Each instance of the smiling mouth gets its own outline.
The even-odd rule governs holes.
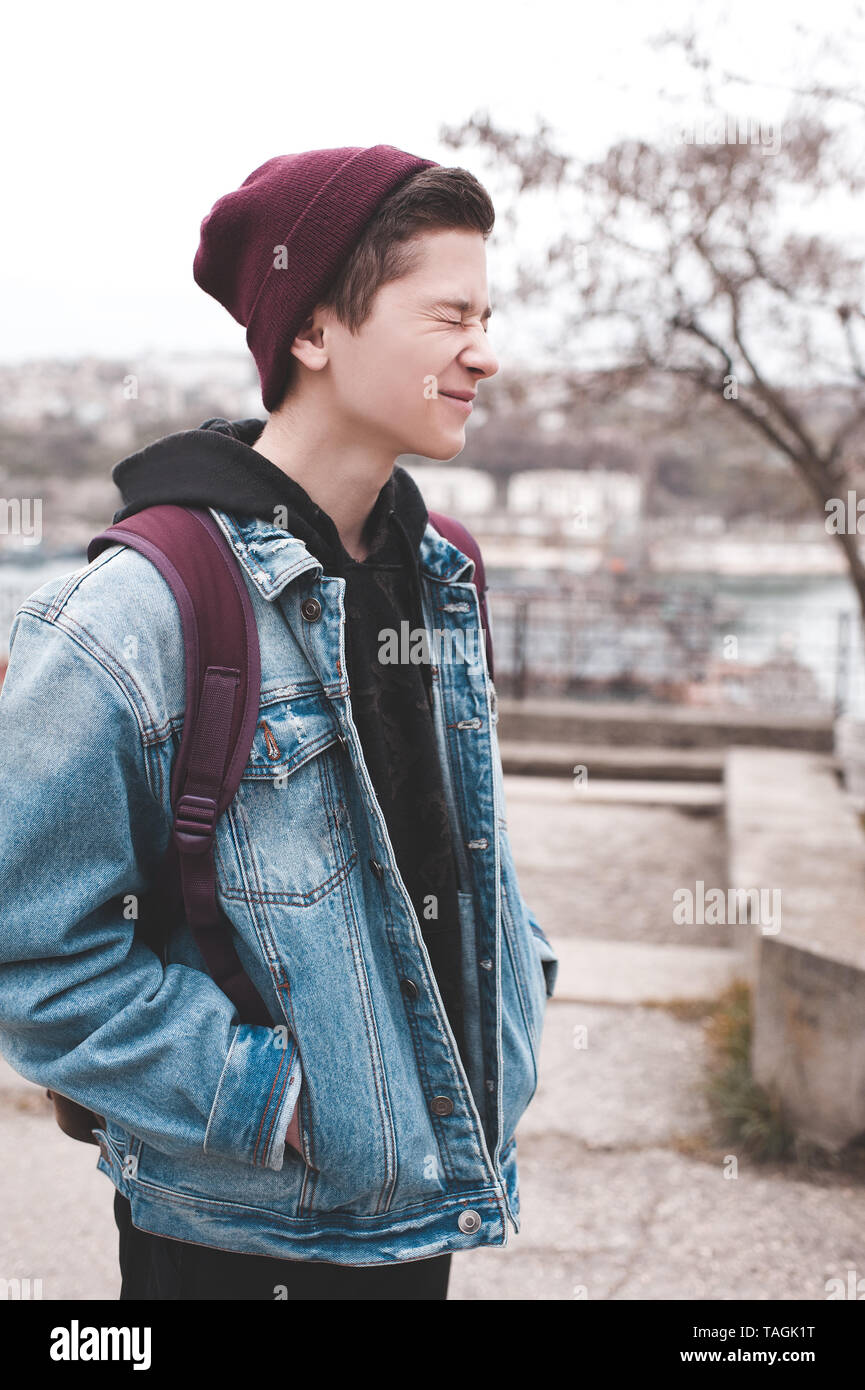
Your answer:
[[[439,392],[440,398],[445,399],[457,406],[461,408],[466,415],[470,414],[473,408],[473,402],[470,400],[463,400],[459,397],[453,396],[443,392]]]

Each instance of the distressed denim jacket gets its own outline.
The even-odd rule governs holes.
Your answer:
[[[170,778],[184,719],[184,663],[179,615],[171,592],[151,562],[122,544],[108,548],[91,564],[40,587],[19,608],[12,624],[8,673],[0,697],[0,1049],[18,1073],[104,1115],[98,1167],[130,1201],[134,1224],[147,1231],[234,1251],[364,1266],[508,1242],[508,1223],[520,1231],[515,1129],[536,1090],[542,1027],[559,960],[520,894],[507,832],[494,689],[486,667],[471,561],[428,523],[419,554],[425,626],[441,635],[441,660],[432,655],[434,715],[457,859],[467,1025],[465,1056],[458,1053],[361,750],[345,674],[343,578],[329,577],[299,539],[269,523],[212,510],[240,563],[258,621],[262,670],[259,721],[239,792],[217,825],[215,857],[219,903],[235,928],[237,953],[271,1011],[274,1027],[238,1023],[233,1006],[209,976],[187,926],[173,932],[162,960],[136,933],[137,903],[152,885],[171,833]],[[283,1141],[296,1105],[303,1154]]]

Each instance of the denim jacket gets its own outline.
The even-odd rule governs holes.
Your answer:
[[[104,1115],[98,1167],[130,1201],[134,1225],[147,1231],[234,1251],[363,1266],[508,1242],[508,1221],[520,1230],[515,1128],[537,1089],[541,1032],[559,961],[520,893],[507,832],[494,688],[485,662],[471,560],[427,523],[419,558],[426,629],[442,642],[432,655],[434,715],[457,857],[467,1031],[464,1057],[456,1049],[412,903],[401,877],[358,740],[345,673],[343,578],[329,577],[299,539],[267,522],[212,510],[240,564],[255,609],[262,658],[259,721],[239,791],[216,828],[215,859],[219,903],[233,925],[238,955],[270,1009],[274,1027],[238,1023],[232,1003],[211,980],[186,925],[172,933],[163,961],[136,932],[137,905],[152,884],[171,833],[170,780],[184,719],[184,665],[180,620],[173,596],[155,566],[127,546],[112,545],[90,564],[40,587],[18,609],[11,629],[9,669],[0,696],[0,1049],[18,1073]],[[284,1143],[297,1105],[303,1153]]]

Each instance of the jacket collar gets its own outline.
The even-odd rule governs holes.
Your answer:
[[[323,574],[323,566],[312,554],[301,539],[263,519],[247,517],[209,508],[254,586],[265,600],[273,602],[287,585],[307,571],[315,570]],[[419,549],[419,568],[429,579],[442,583],[454,582],[458,579],[471,580],[474,572],[474,562],[436,530],[428,521]]]

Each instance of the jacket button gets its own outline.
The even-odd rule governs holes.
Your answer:
[[[301,612],[304,618],[310,622],[314,622],[321,618],[322,608],[320,603],[315,597],[308,597],[301,602]]]
[[[384,876],[384,868],[382,864],[374,858],[371,858],[369,862],[373,872],[380,881]]]
[[[477,1231],[481,1224],[481,1218],[477,1211],[471,1210],[465,1210],[460,1215],[458,1219],[458,1225],[460,1230],[465,1233],[473,1233]]]
[[[400,987],[403,994],[406,998],[413,1000],[417,998],[419,994],[419,989],[416,983],[412,980],[406,978],[401,981]]]
[[[449,1115],[453,1111],[454,1107],[453,1101],[449,1097],[443,1096],[437,1096],[431,1099],[429,1108],[433,1114],[441,1116]]]

